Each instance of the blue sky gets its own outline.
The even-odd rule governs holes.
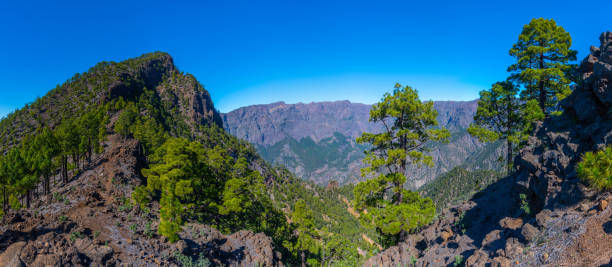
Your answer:
[[[99,1],[71,1],[1,1],[0,6],[0,49],[3,61],[0,65],[0,116],[20,107],[65,81],[75,73],[85,71],[99,61],[108,60],[118,61],[156,50],[170,52],[180,70],[194,74],[210,92],[217,108],[224,112],[246,105],[284,101],[289,103],[348,99],[355,102],[374,103],[397,82],[418,88],[422,99],[445,100],[475,100],[479,91],[506,77],[506,68],[513,60],[507,53],[525,24],[535,17],[553,18],[571,34],[580,59],[585,56],[590,45],[597,45],[600,32],[612,29],[609,13],[612,8],[612,1],[514,1],[507,3],[495,1],[234,1],[181,1]]]

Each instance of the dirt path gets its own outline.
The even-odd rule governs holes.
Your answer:
[[[587,221],[586,226],[587,231],[582,235],[579,238],[574,245],[566,250],[566,256],[561,259],[560,262],[573,263],[568,265],[557,265],[560,266],[612,266],[612,208],[608,207],[607,209]]]

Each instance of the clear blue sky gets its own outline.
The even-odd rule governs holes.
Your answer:
[[[210,92],[217,108],[224,112],[246,105],[284,101],[289,103],[347,99],[356,102],[373,103],[397,81],[418,88],[422,99],[445,100],[475,100],[479,91],[506,77],[506,68],[512,61],[507,52],[524,26],[534,17],[553,18],[571,34],[580,59],[586,55],[589,45],[598,44],[599,33],[612,29],[612,1],[510,1],[506,4],[499,1],[282,1],[141,1],[109,1],[79,1],[71,2],[49,1],[0,1],[0,48],[2,59],[0,66],[0,117],[44,94],[76,73],[85,71],[99,61],[108,60],[118,61],[156,50],[170,52],[180,70],[194,74]]]

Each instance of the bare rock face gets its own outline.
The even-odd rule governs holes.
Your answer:
[[[606,266],[612,262],[612,252],[609,248],[612,243],[612,218],[608,203],[610,194],[595,191],[584,185],[577,176],[575,167],[584,152],[600,149],[612,143],[612,86],[608,85],[612,78],[612,32],[607,32],[600,35],[601,46],[591,48],[591,54],[584,59],[579,68],[582,79],[571,94],[560,103],[565,112],[559,116],[552,116],[537,125],[533,135],[515,159],[517,170],[513,175],[502,179],[475,195],[471,200],[443,212],[439,219],[411,237],[420,241],[415,244],[409,241],[375,255],[369,262],[380,263],[382,259],[389,260],[381,266],[396,266],[404,261],[402,248],[418,255],[415,266],[447,266],[453,263],[453,257],[464,257],[466,266]],[[439,242],[430,238],[441,235],[450,226],[457,235],[452,242]],[[525,200],[519,199],[521,194],[526,196]]]
[[[590,55],[583,60],[579,69],[582,73],[583,81],[574,89],[573,93],[561,102],[564,112],[562,116],[549,118],[544,123],[537,126],[534,137],[529,139],[528,146],[521,151],[515,162],[519,170],[517,177],[519,186],[523,192],[527,193],[535,207],[536,211],[545,208],[551,209],[560,206],[575,204],[587,194],[577,178],[575,168],[576,163],[580,160],[580,155],[585,152],[603,148],[612,142],[612,121],[609,111],[612,106],[612,86],[608,86],[608,81],[612,80],[612,32],[605,32],[600,37],[601,44],[599,48],[592,48]]]

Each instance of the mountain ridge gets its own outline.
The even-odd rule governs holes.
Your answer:
[[[353,183],[360,180],[360,168],[364,166],[361,161],[364,156],[363,151],[368,147],[356,143],[355,139],[363,132],[376,132],[382,130],[382,125],[369,122],[369,110],[371,105],[342,100],[334,101],[288,104],[282,101],[268,104],[246,106],[221,115],[224,127],[230,134],[253,143],[262,156],[269,162],[284,166],[303,178],[321,184],[325,184],[333,180],[342,183]],[[501,165],[497,160],[501,154],[501,144],[482,144],[468,134],[466,129],[473,120],[477,105],[477,100],[470,101],[434,101],[434,106],[439,112],[438,119],[440,126],[448,128],[453,133],[450,144],[434,145],[431,152],[436,164],[433,168],[423,168],[411,167],[408,172],[414,181],[414,186],[417,187],[454,168],[461,165],[468,169],[495,169]],[[468,160],[475,155],[480,155],[480,162]],[[492,156],[481,151],[489,151]],[[319,156],[313,156],[316,150]]]

